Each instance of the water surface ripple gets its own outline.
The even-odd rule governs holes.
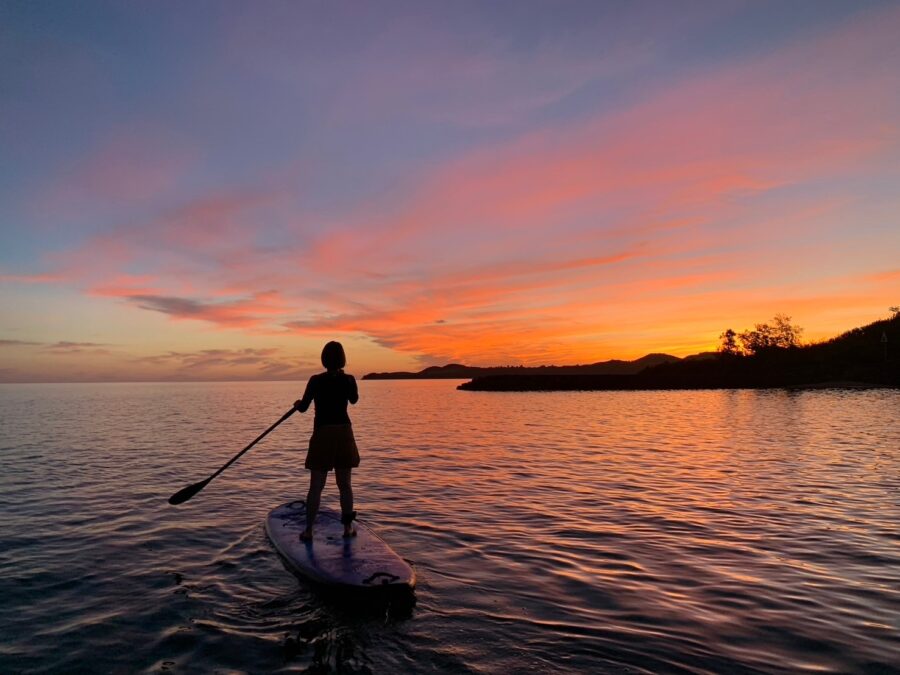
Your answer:
[[[296,415],[193,500],[177,508],[165,504],[170,493],[209,474],[281,415],[302,390],[302,383],[0,385],[0,627],[0,672],[369,672],[900,673],[900,391],[748,391],[500,393],[458,392],[450,381],[361,382],[361,402],[352,412],[363,461],[354,478],[360,515],[418,570],[417,606],[409,613],[332,596],[289,575],[264,537],[263,521],[268,509],[306,493],[303,451],[312,419]],[[324,503],[337,506],[336,489],[329,484]]]

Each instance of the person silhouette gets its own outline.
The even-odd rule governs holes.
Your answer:
[[[312,542],[313,527],[319,508],[322,491],[327,481],[328,472],[333,469],[340,494],[341,516],[345,537],[356,535],[351,523],[357,516],[354,506],[351,478],[352,469],[359,466],[360,458],[347,409],[348,403],[356,404],[359,398],[357,384],[354,376],[344,373],[347,358],[340,342],[330,341],[323,347],[321,361],[326,371],[312,376],[309,380],[302,398],[295,401],[294,406],[301,413],[306,412],[312,402],[316,403],[313,429],[304,466],[310,471],[310,484],[306,502],[306,527],[300,536],[301,541]]]

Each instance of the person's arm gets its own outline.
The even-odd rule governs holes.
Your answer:
[[[353,404],[357,403],[359,399],[358,388],[355,378],[351,375],[347,375],[348,381],[348,399],[349,403]]]
[[[308,381],[305,391],[302,398],[295,401],[294,406],[299,412],[303,413],[307,411],[314,397],[313,388],[314,390],[314,379],[312,376]]]

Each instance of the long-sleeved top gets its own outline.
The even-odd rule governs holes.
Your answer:
[[[313,376],[309,380],[305,391],[297,406],[301,413],[306,411],[314,400],[315,408],[314,429],[325,425],[350,424],[350,419],[347,410],[348,402],[354,404],[358,401],[358,390],[355,378],[340,371],[335,373],[324,372]]]

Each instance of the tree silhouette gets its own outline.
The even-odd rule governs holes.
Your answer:
[[[721,341],[720,352],[724,354],[733,355],[739,355],[743,352],[736,342],[737,334],[733,329],[729,328],[719,336]]]
[[[720,352],[724,354],[737,355],[755,355],[773,350],[800,347],[800,336],[804,330],[799,326],[791,323],[791,317],[783,314],[776,314],[771,323],[763,323],[755,324],[754,330],[745,330],[739,334],[729,328],[719,336],[721,341]]]

